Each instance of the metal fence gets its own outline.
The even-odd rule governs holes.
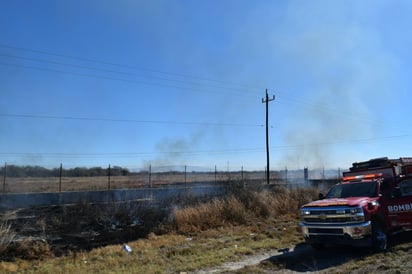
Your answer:
[[[152,188],[156,188],[176,185],[189,187],[203,183],[212,184],[227,184],[233,182],[238,182],[246,184],[262,184],[266,182],[266,171],[247,171],[242,167],[238,170],[231,171],[220,169],[216,166],[209,168],[205,167],[175,166],[171,167],[159,166],[158,167],[150,165],[146,168],[136,172],[122,169],[110,165],[106,168],[93,168],[96,170],[84,170],[64,169],[61,165],[54,168],[46,169],[40,167],[36,167],[48,175],[46,176],[40,176],[41,172],[29,172],[20,174],[14,170],[11,173],[11,167],[16,168],[16,166],[9,166],[6,164],[0,169],[0,173],[3,179],[2,189],[2,193],[28,193],[51,192],[88,191],[95,191],[121,189]],[[306,185],[313,181],[321,182],[328,179],[335,179],[339,178],[340,170],[327,171],[316,169],[310,170],[307,168],[300,170],[285,170],[271,171],[270,174],[270,183],[297,185]]]

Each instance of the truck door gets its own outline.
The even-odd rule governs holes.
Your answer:
[[[399,191],[388,200],[386,207],[388,214],[388,222],[393,229],[412,229],[412,179],[408,179],[399,183]]]

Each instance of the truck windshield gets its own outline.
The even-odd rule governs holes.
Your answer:
[[[325,197],[326,198],[336,198],[359,197],[376,197],[378,193],[377,192],[377,182],[363,182],[359,183],[350,183],[335,185],[328,193]]]

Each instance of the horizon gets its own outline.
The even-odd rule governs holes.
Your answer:
[[[178,165],[160,166],[151,166],[139,168],[131,169],[127,167],[120,166],[114,165],[110,165],[111,169],[124,169],[132,173],[145,173],[149,172],[156,173],[166,173],[170,172],[175,173],[212,173],[216,172],[219,173],[239,173],[243,172],[248,173],[264,173],[267,171],[264,169],[242,169],[242,167],[238,168],[230,169],[224,169],[216,167],[194,166],[187,165],[183,166]],[[348,168],[315,168],[305,167],[298,169],[288,169],[286,166],[282,169],[270,169],[271,172],[282,173],[303,173],[306,168],[310,172],[315,172],[328,174],[347,171],[350,169]],[[8,164],[6,163],[2,166],[0,166],[0,174],[3,174],[4,168],[5,168],[14,167],[22,168],[26,167],[33,168],[43,168],[50,171],[52,170],[59,169],[61,165],[55,166],[49,166],[27,165],[20,165]],[[61,166],[63,170],[84,169],[94,169],[96,168],[104,170],[108,170],[109,166],[71,166],[67,167],[62,164]]]

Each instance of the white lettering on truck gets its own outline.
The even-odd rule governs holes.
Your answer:
[[[396,205],[389,205],[388,208],[389,213],[402,212],[411,211],[412,209],[412,204],[400,204]]]

